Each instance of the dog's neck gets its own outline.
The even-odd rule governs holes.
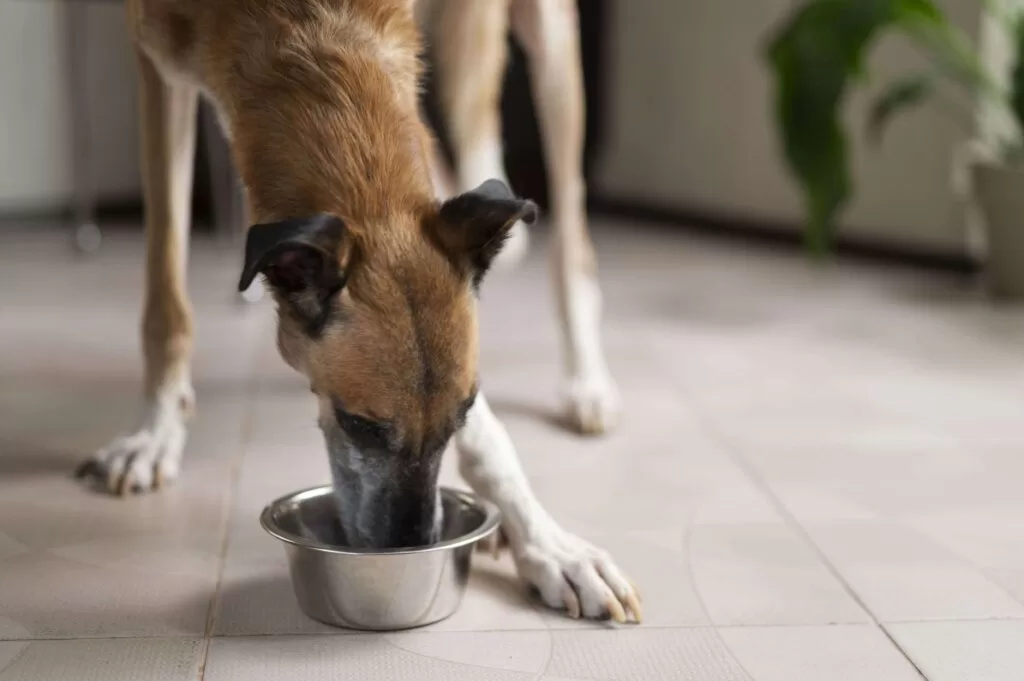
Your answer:
[[[428,159],[428,134],[420,119],[417,104],[419,69],[417,32],[408,8],[396,7],[383,16],[352,16],[350,12],[324,27],[322,17],[314,31],[306,24],[289,24],[265,44],[254,48],[244,62],[245,71],[224,82],[228,95],[227,113],[232,130],[235,156],[246,187],[255,223],[328,212],[362,224],[378,222],[397,212],[414,212],[433,200]]]

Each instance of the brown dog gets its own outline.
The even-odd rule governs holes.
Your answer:
[[[119,493],[155,489],[177,476],[193,397],[189,369],[192,335],[184,272],[197,97],[201,90],[214,102],[230,140],[256,225],[249,230],[240,289],[262,273],[279,306],[278,343],[283,359],[307,378],[320,403],[320,417],[340,502],[340,521],[351,545],[375,548],[426,544],[436,539],[439,517],[437,478],[441,455],[453,438],[466,481],[504,511],[506,533],[522,579],[536,587],[547,604],[589,617],[640,618],[635,591],[606,553],[565,532],[545,513],[528,487],[509,438],[477,389],[476,289],[514,224],[534,219],[534,205],[514,196],[495,179],[441,203],[435,198],[430,175],[430,139],[418,115],[419,43],[409,0],[129,0],[129,24],[136,41],[141,91],[148,248],[144,338],[147,411],[142,425],[95,455],[81,471]]]

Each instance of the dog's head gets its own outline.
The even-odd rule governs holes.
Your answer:
[[[244,290],[262,273],[278,304],[278,346],[285,361],[308,378],[320,405],[319,421],[326,441],[341,506],[341,522],[350,546],[384,548],[427,544],[436,540],[440,522],[437,482],[441,456],[475,399],[477,387],[476,289],[516,220],[532,221],[537,211],[533,203],[516,198],[503,183],[491,180],[475,190],[416,211],[389,216],[386,224],[348,224],[338,216],[325,214],[256,225],[249,230],[240,289]]]

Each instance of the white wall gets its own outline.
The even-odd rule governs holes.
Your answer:
[[[53,208],[66,204],[71,196],[70,129],[68,118],[68,93],[65,78],[65,23],[68,8],[63,2],[47,0],[5,0],[0,3],[0,212]],[[76,29],[84,31],[88,46],[85,67],[88,85],[95,178],[100,196],[120,197],[138,194],[140,184],[138,155],[137,110],[133,62],[125,30],[122,3],[89,3],[86,8],[87,22]]]
[[[796,2],[787,0],[621,0],[613,6],[611,45],[607,152],[599,162],[595,189],[617,198],[636,199],[733,217],[799,224],[803,216],[800,196],[781,163],[771,111],[770,84],[762,53],[768,34]],[[856,194],[843,219],[843,233],[924,249],[960,253],[966,248],[963,211],[951,192],[950,169],[955,147],[972,132],[934,107],[926,107],[900,118],[889,130],[882,149],[867,146],[859,133],[854,147]],[[874,55],[872,74],[903,73],[915,64],[914,54],[905,47],[887,41]],[[940,4],[973,37],[977,35],[981,0],[948,0]],[[863,94],[851,100],[850,131],[863,129]]]

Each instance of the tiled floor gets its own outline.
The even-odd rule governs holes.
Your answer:
[[[0,232],[0,571],[0,681],[399,679],[667,681],[1021,681],[1024,669],[1024,313],[990,307],[965,278],[847,263],[821,271],[794,255],[635,226],[596,221],[608,315],[605,343],[628,409],[619,430],[605,439],[579,439],[556,426],[558,348],[541,242],[523,269],[491,277],[483,291],[483,383],[517,443],[539,496],[566,526],[611,550],[645,592],[645,625],[621,628],[571,621],[531,604],[516,585],[509,561],[478,556],[468,597],[454,618],[424,630],[390,635],[347,634],[313,623],[297,611],[281,548],[258,527],[257,512],[272,496],[326,480],[326,465],[308,391],[275,355],[270,306],[239,307],[232,297],[240,253],[200,239],[193,250],[191,282],[199,323],[195,372],[199,407],[180,484],[159,495],[117,501],[80,488],[69,475],[77,462],[131,421],[139,388],[138,329],[142,242],[130,233],[114,233],[95,259],[73,259],[60,232]]]

